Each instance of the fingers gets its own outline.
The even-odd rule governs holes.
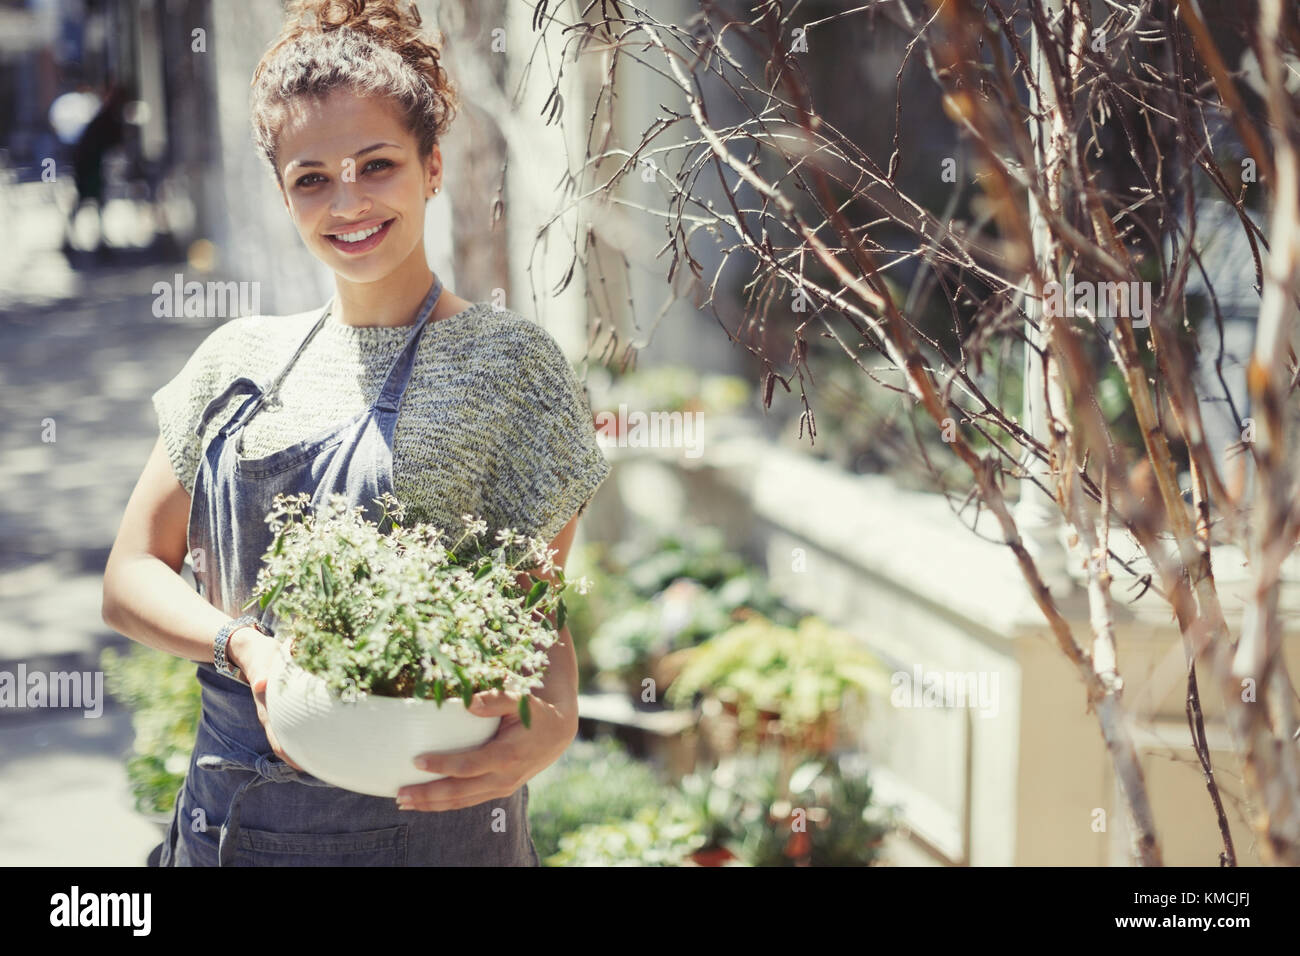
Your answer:
[[[477,777],[461,779],[451,778],[400,788],[397,799],[399,809],[405,809],[429,812],[443,812],[473,806],[510,795],[518,788],[518,784],[513,785],[503,774],[489,773]]]
[[[270,726],[265,693],[266,679],[262,678],[252,684],[258,717],[273,753],[296,770],[303,773],[310,773],[289,758],[287,754],[283,751]]]
[[[418,755],[414,760],[414,765],[420,769],[454,778],[474,778],[490,773],[498,773],[518,762],[518,752],[510,736],[500,733],[481,747],[458,753],[427,753]]]
[[[516,695],[509,695],[498,689],[493,689],[474,694],[469,708],[471,713],[479,717],[508,716],[517,714],[520,698]]]
[[[283,750],[268,725],[265,729],[268,740],[274,754],[292,767],[300,772],[306,773],[309,772],[291,760]]]

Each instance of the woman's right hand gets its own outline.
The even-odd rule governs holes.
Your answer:
[[[274,754],[297,770],[306,773],[305,769],[296,764],[284,753],[270,726],[266,697],[266,685],[280,652],[280,644],[278,640],[251,627],[243,627],[232,632],[229,645],[230,655],[234,664],[240,668],[252,689],[258,717]]]

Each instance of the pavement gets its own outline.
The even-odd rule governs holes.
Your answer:
[[[111,630],[101,619],[102,572],[127,500],[158,434],[150,394],[176,373],[212,326],[197,320],[154,317],[152,283],[167,280],[183,266],[149,261],[141,250],[64,256],[61,213],[41,184],[5,185],[0,200],[7,221],[16,223],[0,252],[0,486],[0,683],[19,670],[96,672],[103,647],[129,647],[129,639]],[[129,712],[109,697],[100,716],[83,717],[81,709],[8,707],[0,696],[0,865],[142,866],[161,835],[156,823],[134,811],[124,768],[133,740]]]

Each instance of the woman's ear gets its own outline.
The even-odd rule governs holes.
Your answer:
[[[426,198],[436,195],[440,188],[441,170],[441,155],[439,146],[435,145],[432,150],[426,169]]]

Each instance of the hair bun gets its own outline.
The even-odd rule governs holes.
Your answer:
[[[326,34],[341,29],[347,29],[374,38],[401,52],[421,33],[422,18],[414,0],[312,0],[290,0],[286,10],[286,33],[292,31],[304,33]]]
[[[335,29],[346,28],[381,36],[391,25],[415,29],[421,25],[422,19],[414,0],[304,0],[289,0],[286,9],[286,21],[316,32],[328,32]]]

